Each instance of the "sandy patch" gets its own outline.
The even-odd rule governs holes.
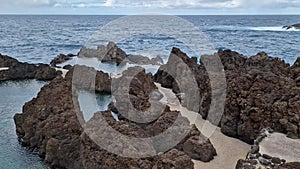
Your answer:
[[[283,159],[284,159],[288,162],[295,162],[300,161],[300,139],[291,139],[287,137],[283,134],[279,133],[273,133],[264,139],[260,144],[260,153],[265,154],[267,154],[273,157],[277,157]]]
[[[232,169],[236,167],[236,164],[239,159],[245,159],[247,154],[250,149],[250,145],[247,144],[237,139],[232,138],[228,137],[221,133],[220,128],[213,125],[199,117],[197,113],[190,111],[183,107],[181,107],[179,102],[175,95],[171,89],[162,88],[161,85],[156,83],[159,90],[164,96],[160,101],[170,106],[171,110],[176,110],[181,111],[182,115],[188,118],[192,123],[194,122],[198,129],[207,137],[208,137],[215,148],[218,154],[215,159],[208,163],[206,163],[199,161],[193,160],[196,169]]]

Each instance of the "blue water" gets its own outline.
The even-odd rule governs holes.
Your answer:
[[[22,61],[49,63],[51,59],[59,53],[77,53],[82,46],[86,43],[90,36],[102,26],[122,16],[2,16],[0,18],[0,53],[7,54],[15,57]],[[285,31],[280,28],[284,25],[291,24],[300,22],[300,15],[297,16],[183,16],[181,17],[191,22],[203,32],[213,44],[215,49],[229,48],[237,51],[249,56],[256,54],[260,51],[264,51],[273,56],[282,58],[289,63],[293,63],[296,57],[300,55],[300,31]],[[157,37],[147,38],[142,36],[138,37],[131,43],[121,43],[120,46],[126,51],[130,53],[141,48],[145,48],[158,43],[162,43],[161,48],[167,48],[171,50],[173,44],[164,38],[160,38],[158,34]]]
[[[45,63],[49,63],[53,57],[60,53],[77,53],[80,49],[97,30],[102,26],[121,16],[8,16],[0,15],[0,53],[10,55],[22,61],[35,63],[40,62]],[[260,51],[266,51],[269,55],[282,58],[288,63],[292,64],[300,54],[300,31],[287,31],[280,29],[284,25],[291,24],[300,22],[300,16],[181,16],[192,23],[203,32],[212,43],[215,50],[228,48],[239,52],[248,56],[254,55]],[[0,169],[31,168],[47,168],[34,152],[21,147],[18,142],[13,121],[13,117],[15,113],[21,112],[23,104],[35,97],[40,88],[45,84],[44,82],[30,81],[24,81],[22,82],[10,82],[0,83]],[[154,47],[158,47],[170,51],[173,46],[182,47],[174,39],[158,35],[139,35],[120,42],[117,44],[128,53],[134,53],[139,51],[143,51],[145,55],[160,54],[150,50]],[[106,101],[109,96],[105,96],[101,99]]]
[[[21,147],[18,141],[17,137],[15,133],[15,126],[13,120],[14,114],[22,112],[22,107],[24,103],[30,100],[35,97],[40,88],[46,83],[42,82],[31,80],[30,81],[16,82],[8,82],[0,83],[0,118],[0,153],[0,169],[22,169],[20,168],[28,169],[36,169],[47,168],[45,164],[38,158],[37,153],[31,150]]]

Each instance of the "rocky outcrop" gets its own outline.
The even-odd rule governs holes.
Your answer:
[[[300,106],[299,97],[300,89],[297,80],[299,75],[298,70],[299,57],[294,66],[291,67],[278,58],[269,57],[266,53],[262,52],[249,58],[235,52],[228,50],[224,51],[219,51],[218,54],[224,66],[227,82],[227,94],[223,116],[219,124],[223,133],[229,136],[238,138],[248,143],[253,143],[255,137],[263,128],[270,127],[276,131],[287,134],[290,138],[299,138]],[[162,66],[155,76],[155,81],[161,84],[165,87],[172,88],[175,93],[180,95],[185,95],[185,100],[183,105],[190,109],[194,109],[195,102],[189,104],[189,100],[198,92],[200,96],[199,111],[203,118],[207,119],[209,107],[211,103],[211,82],[202,61],[205,59],[206,63],[215,64],[209,57],[201,57],[201,64],[198,65],[195,58],[190,58],[184,53],[177,48],[173,48],[168,63]],[[186,73],[188,69],[192,71],[199,87],[197,92],[190,90],[192,84],[187,82],[192,82],[186,75],[193,76]],[[189,68],[184,68],[179,63],[174,61],[172,54],[181,59]],[[168,68],[168,72],[163,70]]]
[[[237,137],[248,143],[252,143],[256,136],[262,128],[270,127],[277,132],[285,133],[288,137],[299,138],[300,106],[299,97],[300,89],[297,85],[293,77],[294,71],[290,66],[278,58],[272,58],[263,52],[249,58],[243,56],[234,52],[228,50],[226,51],[220,51],[219,55],[224,65],[226,74],[228,88],[227,89],[228,92],[224,114],[220,125],[223,133],[232,136]]]
[[[82,168],[80,156],[80,134],[83,132],[79,122],[73,105],[72,90],[72,84],[70,80],[66,78],[58,77],[49,84],[46,85],[42,88],[37,97],[24,105],[22,114],[16,114],[14,118],[18,135],[20,137],[20,141],[25,147],[38,148],[39,152],[38,152],[41,157],[54,168],[64,168],[67,166],[71,168]]]
[[[95,84],[100,83],[96,90],[103,91],[107,91],[106,84],[110,82],[107,74],[97,72],[91,68],[80,66],[74,66],[68,73],[65,78],[59,77],[54,79],[51,83],[44,86],[39,93],[37,97],[24,105],[22,114],[16,114],[14,118],[17,132],[23,145],[33,148],[37,148],[41,157],[53,168],[70,168],[74,169],[91,168],[101,168],[106,169],[117,168],[164,168],[169,169],[194,168],[191,158],[206,161],[211,161],[216,154],[215,150],[208,139],[204,138],[195,126],[191,126],[188,120],[180,115],[180,112],[172,111],[167,107],[163,109],[157,120],[143,124],[120,118],[117,122],[113,117],[110,111],[98,112],[82,128],[83,116],[79,110],[76,93],[73,89],[77,88],[81,90],[91,90],[93,89],[90,77],[96,77]],[[171,125],[178,129],[185,131],[186,127],[191,128],[186,136],[176,147],[172,148],[164,153],[158,153],[165,148],[166,142],[155,141],[147,146],[146,141],[141,149],[137,149],[136,143],[126,142],[119,145],[118,150],[125,152],[129,152],[138,150],[143,152],[152,147],[159,155],[152,157],[140,158],[128,158],[113,154],[94,142],[93,136],[105,135],[109,139],[111,132],[105,132],[106,128],[98,127],[104,124],[104,120],[115,130],[125,135],[132,137],[142,138],[154,136],[168,129]],[[133,68],[125,72],[123,76],[127,78],[130,72],[136,69],[141,70],[130,84],[130,89],[129,94],[133,96],[132,102],[142,110],[147,108],[139,104],[143,102],[147,107],[147,98],[150,99],[151,91],[156,89],[151,76],[143,70],[139,68]],[[115,137],[107,140],[110,141],[115,141],[122,138]],[[180,126],[173,124],[176,119],[180,122]],[[176,134],[169,141],[176,139]],[[78,77],[85,79],[83,80],[75,79]],[[143,99],[141,102],[137,99]]]
[[[281,27],[284,29],[288,30],[293,28],[296,29],[300,29],[300,23],[297,24],[289,25],[288,25]]]
[[[300,58],[299,56],[295,62],[292,67],[293,75],[293,79],[295,79],[296,83],[297,86],[300,87]]]
[[[73,87],[74,87],[78,90],[85,90],[106,93],[110,94],[111,92],[111,84],[112,80],[108,73],[105,73],[101,71],[98,71],[91,67],[79,65],[75,65],[70,69],[68,74],[66,76],[67,79],[72,82]]]
[[[69,54],[67,55],[63,54],[59,54],[59,55],[55,57],[55,58],[51,60],[50,65],[53,67],[57,67],[57,64],[60,64],[72,59],[72,58],[76,56],[77,55]]]
[[[80,52],[78,53],[78,57],[83,58],[97,58],[102,62],[114,62],[118,65],[122,63],[145,64],[159,65],[163,64],[163,60],[160,56],[150,59],[148,57],[140,55],[136,55],[126,54],[126,52],[121,49],[113,42],[109,42],[107,46],[103,45],[98,46],[97,49],[90,49],[85,47],[81,48]]]
[[[118,64],[118,65],[125,59],[126,55],[126,54],[122,49],[118,48],[116,44],[113,42],[109,42],[107,46],[103,45],[98,46],[97,49],[90,49],[85,47],[81,48],[80,52],[78,53],[78,57],[83,58],[97,58],[102,62],[114,62]]]
[[[128,55],[125,60],[125,62],[135,64],[145,65],[149,64],[156,65],[162,65],[164,63],[163,59],[159,56],[157,56],[154,58],[149,59],[148,57],[140,55]]]
[[[61,72],[57,71],[46,64],[32,64],[19,62],[19,61],[15,59],[5,55],[0,55],[0,68],[5,68],[4,70],[0,70],[0,81],[13,80],[35,79],[40,80],[51,80],[53,79],[57,76],[61,74]]]

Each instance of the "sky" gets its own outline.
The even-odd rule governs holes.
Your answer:
[[[251,14],[300,14],[300,0],[0,0],[0,14],[69,14],[74,15],[78,14],[101,15],[127,15],[148,13],[180,15],[218,15]]]

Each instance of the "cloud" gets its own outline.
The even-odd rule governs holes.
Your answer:
[[[293,7],[300,6],[300,1],[298,0],[242,0],[143,0],[145,1],[139,0],[106,0],[103,5],[103,6],[112,7],[122,7],[151,8],[207,8],[272,8]]]
[[[120,12],[126,13],[130,13],[149,11],[164,12],[166,11],[175,13],[180,10],[183,15],[186,12],[190,11],[202,13],[206,11],[211,11],[233,13],[237,12],[238,13],[242,11],[245,13],[248,11],[256,13],[261,13],[268,12],[279,13],[276,11],[283,11],[287,12],[292,10],[298,13],[300,6],[300,0],[0,0],[0,7],[1,11],[10,12],[16,11],[18,9],[25,11],[29,9],[33,12],[32,8],[33,9],[39,10],[39,7],[44,7],[50,11],[66,11],[69,9],[73,10],[73,8],[85,8],[88,14],[90,10],[96,11],[97,9],[101,9],[107,13]]]
[[[236,7],[236,4],[234,3],[230,0],[149,0],[145,1],[137,0],[120,0],[116,2],[115,0],[106,0],[105,4],[102,6],[108,6],[113,7],[111,6],[120,7],[138,7],[159,8],[214,8],[225,7],[229,8]]]
[[[53,7],[62,7],[69,8],[67,7],[75,8],[104,7],[111,7],[134,8],[176,8],[187,9],[191,8],[198,9],[208,8],[212,9],[227,8],[244,8],[242,9],[251,8],[272,8],[295,7],[300,7],[300,0],[101,0],[83,0],[0,0],[1,6],[25,6],[36,6],[47,5]]]
[[[31,6],[38,6],[49,5],[51,3],[50,0],[0,0],[0,3],[2,7],[13,6],[22,6],[26,7]]]
[[[103,6],[108,7],[113,7],[115,5],[116,1],[117,0],[106,0],[104,4],[103,5]]]

